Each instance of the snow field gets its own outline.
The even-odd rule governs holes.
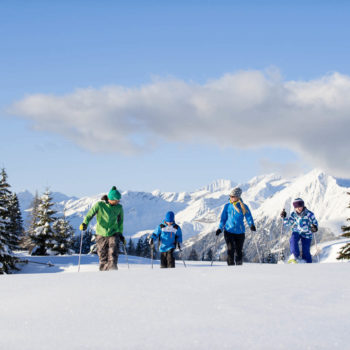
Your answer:
[[[26,265],[27,273],[3,276],[0,286],[1,309],[0,328],[0,349],[9,349],[224,349],[345,349],[350,342],[349,323],[350,301],[349,263],[327,264],[273,265],[246,264],[242,266],[227,267],[224,263],[215,263],[212,268],[208,262],[189,262],[186,270],[180,261],[175,269],[160,269],[157,261],[152,271],[148,261],[140,258],[130,258],[130,270],[122,257],[119,271],[97,272],[96,257],[83,256],[81,272],[77,274],[77,256],[71,257],[44,257],[57,265],[52,268]],[[39,271],[69,273],[31,274]]]

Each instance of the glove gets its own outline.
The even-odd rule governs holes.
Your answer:
[[[120,242],[122,242],[125,246],[126,244],[126,240],[122,233],[116,233],[119,234],[119,238]]]
[[[87,225],[84,223],[82,223],[79,227],[79,228],[81,231],[85,231],[87,229]]]
[[[250,228],[250,230],[255,232],[256,231],[256,227],[253,225],[251,225]]]
[[[312,224],[311,225],[311,231],[314,233],[318,231],[318,227],[316,225]]]
[[[222,230],[219,228],[218,230],[217,228],[216,235],[217,236],[219,236],[221,234]]]
[[[181,251],[181,246],[179,242],[177,244],[178,249]]]
[[[286,209],[283,209],[280,215],[282,219],[283,217],[283,219],[286,218],[287,214],[285,210]]]

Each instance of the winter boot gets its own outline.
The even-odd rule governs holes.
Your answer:
[[[108,269],[109,271],[112,270],[118,270],[118,268],[116,264],[113,263],[108,265]]]
[[[99,271],[106,271],[107,269],[107,264],[103,263],[100,263],[99,266]]]

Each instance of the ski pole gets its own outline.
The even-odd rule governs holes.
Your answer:
[[[124,250],[124,253],[126,257],[128,268],[129,270],[130,267],[129,266],[128,255],[126,250],[126,246],[125,246],[124,242],[122,242]]]
[[[151,248],[151,267],[153,270],[153,256],[154,246],[152,243]]]
[[[213,255],[212,254],[211,266],[213,266],[214,257],[215,257],[217,249],[217,244],[219,236],[216,236],[215,244],[214,248],[215,248]]]
[[[78,272],[80,272],[80,264],[81,258],[82,248],[83,236],[84,232],[82,229],[81,233],[80,246],[79,256],[78,267]]]
[[[280,250],[278,256],[277,262],[279,261],[282,254],[282,245],[281,245],[283,234],[284,219],[282,217],[282,221],[280,233],[279,248]]]
[[[314,232],[314,238],[316,250],[317,257],[318,259],[318,263],[320,263],[319,254],[317,244],[316,238],[316,234]]]

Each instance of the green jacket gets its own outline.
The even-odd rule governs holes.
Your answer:
[[[97,214],[97,223],[96,234],[103,236],[111,236],[117,233],[123,233],[123,219],[124,215],[122,206],[119,204],[113,206],[108,203],[104,201],[99,201],[90,209],[85,218],[83,222],[88,225],[92,218]]]

